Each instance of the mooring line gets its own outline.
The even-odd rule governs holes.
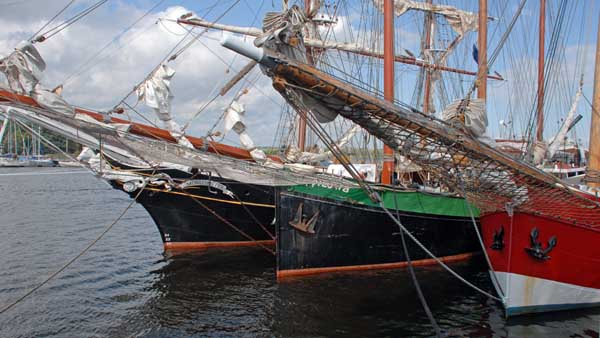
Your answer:
[[[403,249],[408,266],[408,269],[410,274],[419,299],[424,310],[435,332],[437,338],[441,338],[442,336],[441,330],[431,310],[423,293],[415,273],[411,258],[408,250],[405,238],[404,233],[403,227],[399,227],[399,232],[400,232]],[[396,211],[396,217],[400,223],[400,217],[397,194],[394,194],[394,204]]]
[[[110,231],[122,218],[134,204],[145,188],[148,182],[145,180],[140,190],[132,201],[114,221],[94,240],[77,255],[65,264],[58,270],[52,274],[42,282],[36,286],[7,306],[0,310],[0,316],[24,300],[29,296],[46,284],[80,258]],[[13,120],[28,130],[33,134],[37,135],[43,142],[59,151],[71,159],[75,159],[69,154],[68,154],[25,124],[15,119]],[[81,162],[77,161],[86,171],[96,175],[91,169],[83,165]]]
[[[29,296],[46,284],[63,271],[67,268],[78,259],[84,255],[90,249],[110,231],[122,218],[126,213],[133,205],[141,194],[145,187],[147,183],[145,180],[143,185],[138,193],[135,197],[131,202],[115,220],[95,239],[78,254],[65,264],[58,270],[52,274],[42,282],[29,291],[19,298],[1,310],[0,311],[0,315],[4,314],[4,313],[24,300]]]

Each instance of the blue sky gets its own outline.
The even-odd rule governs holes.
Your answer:
[[[165,0],[150,15],[124,34],[118,35],[158,1],[151,0],[109,0],[106,5],[39,47],[49,66],[44,84],[50,88],[69,79],[65,87],[65,97],[75,104],[101,109],[111,108],[167,54],[185,32],[180,27],[154,23],[161,17],[178,15],[189,10],[212,21],[223,14],[236,0],[214,1],[185,1]],[[537,50],[538,1],[529,0],[492,71],[502,74],[507,81],[490,81],[488,99],[489,131],[494,136],[504,136],[508,129],[499,127],[499,120],[512,120],[516,135],[522,135],[534,105]],[[599,5],[593,0],[568,1],[562,23],[563,38],[557,45],[545,108],[547,137],[551,136],[571,104],[584,65],[584,95],[591,100],[592,94],[593,67]],[[183,124],[211,97],[211,93],[243,66],[246,60],[220,48],[215,40],[221,36],[219,32],[209,32],[202,39],[204,45],[196,43],[171,64],[178,72],[173,81],[173,109],[177,120]],[[0,54],[7,54],[16,43],[32,34],[69,1],[19,0],[0,0]],[[271,89],[269,80],[255,70],[250,77],[253,83],[251,91],[242,101],[246,104],[249,131],[259,145],[270,145],[280,113],[281,98]],[[329,37],[349,41],[351,35],[365,41],[381,38],[376,32],[381,18],[377,13],[366,11],[372,18],[361,17],[366,1],[351,0],[340,3],[337,9],[339,24]],[[241,0],[221,19],[220,23],[259,26],[265,12],[279,10],[280,0]],[[410,12],[396,19],[397,52],[402,54],[405,48],[418,55],[423,16],[420,12]],[[499,19],[489,23],[489,54],[496,47],[520,1],[513,0],[505,2],[490,1],[489,15]],[[412,66],[396,65],[397,99],[412,103],[418,69]],[[219,98],[193,121],[189,134],[203,135],[220,115],[230,98]],[[471,70],[477,67],[471,56],[471,49],[476,40],[476,33],[469,33],[450,58],[449,65]],[[461,97],[472,82],[471,76],[442,75],[448,102]],[[558,24],[557,13],[561,0],[548,0],[546,46],[549,54],[551,37]],[[584,98],[580,101],[578,111],[585,117],[576,128],[577,137],[587,144],[590,107]],[[453,36],[443,19],[439,19],[437,48],[441,48]],[[477,0],[444,0],[435,3],[449,4],[465,10],[477,11]],[[65,18],[95,1],[78,0],[61,18]],[[327,61],[338,64],[347,63],[349,58],[335,54]],[[364,71],[381,68],[377,60],[373,65],[358,70]],[[100,48],[116,37],[117,41],[100,53]],[[436,109],[441,110],[445,102],[436,98]],[[99,53],[84,69],[81,64]],[[335,7],[327,6],[323,11],[332,13]],[[374,78],[370,82],[379,87],[381,82]],[[326,1],[328,5],[338,4],[340,1]],[[235,137],[227,137],[231,143],[236,143]]]

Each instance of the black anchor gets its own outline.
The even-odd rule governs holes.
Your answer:
[[[490,247],[493,250],[501,250],[505,247],[503,239],[504,235],[504,229],[502,225],[498,230],[494,231],[493,236],[493,241]]]
[[[538,230],[535,226],[531,231],[530,235],[531,243],[531,247],[525,249],[529,255],[536,259],[541,260],[547,260],[551,258],[551,257],[547,255],[557,244],[557,240],[556,236],[552,236],[548,241],[547,247],[544,250],[542,243],[538,241],[539,234]]]

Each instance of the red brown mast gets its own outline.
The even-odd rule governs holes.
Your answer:
[[[431,80],[433,69],[425,68],[424,98],[423,99],[423,111],[427,114],[431,114],[430,100],[431,102]],[[425,39],[423,47],[423,52],[427,51],[431,49],[431,40],[433,21],[433,14],[430,12],[428,12],[425,17]],[[427,0],[427,3],[431,4],[433,0]],[[427,60],[428,62],[433,64],[432,60]]]
[[[477,91],[477,97],[480,99],[487,100],[487,77],[488,71],[487,48],[487,0],[479,0],[478,26],[478,69],[477,84],[478,82]]]
[[[395,97],[394,92],[394,55],[394,0],[384,0],[384,8],[383,12],[384,20],[384,99],[393,103]],[[381,183],[386,184],[391,184],[394,167],[394,152],[392,148],[384,145],[383,154],[383,168],[381,178]]]

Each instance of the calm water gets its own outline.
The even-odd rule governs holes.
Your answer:
[[[260,249],[220,250],[170,256],[164,254],[158,233],[146,212],[136,204],[113,229],[84,256],[56,278],[17,306],[0,316],[0,337],[344,337],[427,337],[433,334],[405,270],[343,274],[296,279],[277,284],[274,277],[274,257]],[[0,309],[4,307],[41,281],[78,253],[124,210],[130,200],[125,194],[111,189],[107,184],[86,173],[67,168],[45,169],[0,169]],[[498,304],[472,292],[439,268],[418,268],[417,273],[434,314],[442,327],[450,336],[467,337],[599,337],[600,310],[545,315],[506,321]],[[462,275],[487,289],[491,288],[480,261],[453,265]]]

